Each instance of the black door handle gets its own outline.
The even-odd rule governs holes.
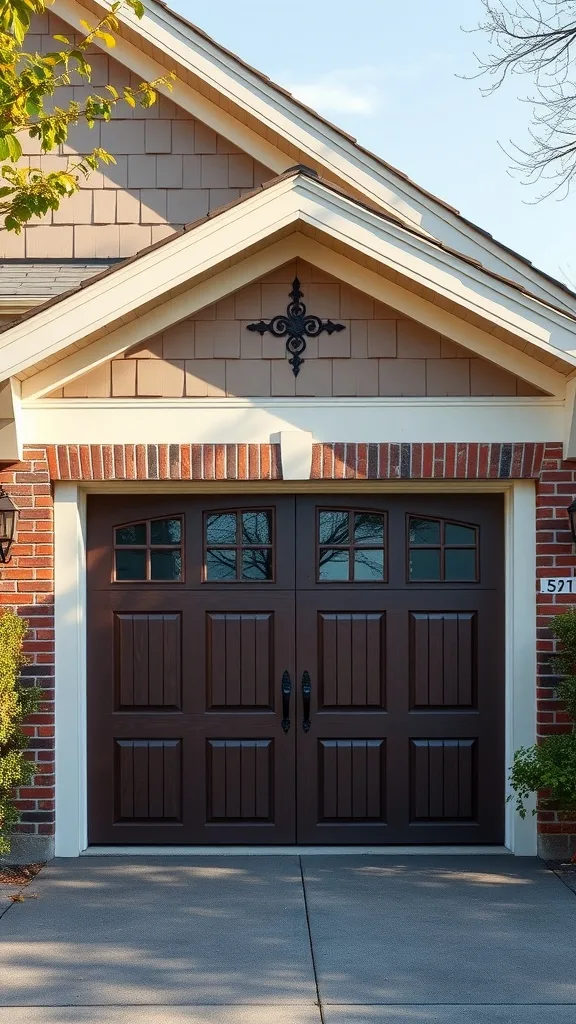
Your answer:
[[[282,695],[282,710],[283,718],[281,724],[282,729],[286,734],[289,730],[290,726],[290,700],[292,689],[292,685],[289,673],[285,671],[282,677],[281,689]]]
[[[303,715],[302,727],[304,732],[307,733],[310,729],[311,724],[310,717],[311,680],[308,671],[303,672],[301,685],[302,689]]]

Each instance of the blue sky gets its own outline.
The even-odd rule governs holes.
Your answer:
[[[356,137],[359,141],[435,194],[442,197],[476,223],[550,273],[576,285],[576,252],[574,246],[575,193],[560,203],[553,197],[535,205],[536,191],[508,174],[508,159],[498,146],[511,138],[525,143],[530,109],[517,98],[529,94],[531,82],[518,76],[507,88],[483,99],[479,82],[458,78],[475,72],[474,50],[486,52],[487,42],[483,35],[463,33],[461,27],[473,28],[483,13],[480,0],[312,0],[290,0],[290,4],[269,0],[212,0],[170,0],[170,5],[242,57]]]

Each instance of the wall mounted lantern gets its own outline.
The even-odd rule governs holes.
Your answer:
[[[576,498],[569,506],[567,510],[568,514],[572,537],[574,543],[576,544]]]
[[[2,485],[0,485],[0,563],[7,563],[10,559],[10,551],[15,539],[19,511],[10,498],[3,489]]]

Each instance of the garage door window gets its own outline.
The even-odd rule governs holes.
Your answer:
[[[477,582],[479,578],[478,567],[478,531],[476,527],[462,523],[451,522],[444,520],[408,516],[408,581],[413,582]]]
[[[385,548],[386,514],[367,511],[332,509],[321,509],[318,514],[318,562],[317,577],[319,582],[384,582],[386,570]]]
[[[148,520],[116,527],[114,531],[114,582],[183,582],[182,537],[182,517],[176,517]]]
[[[204,543],[205,551],[204,582],[224,583],[229,582],[274,582],[274,568],[273,533],[274,526],[272,509],[239,509],[222,512],[209,512],[204,515]]]

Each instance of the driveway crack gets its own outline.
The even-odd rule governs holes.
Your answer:
[[[303,871],[302,858],[298,857],[300,871],[305,911],[308,936],[311,958],[313,969],[316,994],[316,1002],[319,1010],[320,1024],[325,1024],[325,1021],[318,980],[318,976],[313,945],[308,904],[304,875]]]

